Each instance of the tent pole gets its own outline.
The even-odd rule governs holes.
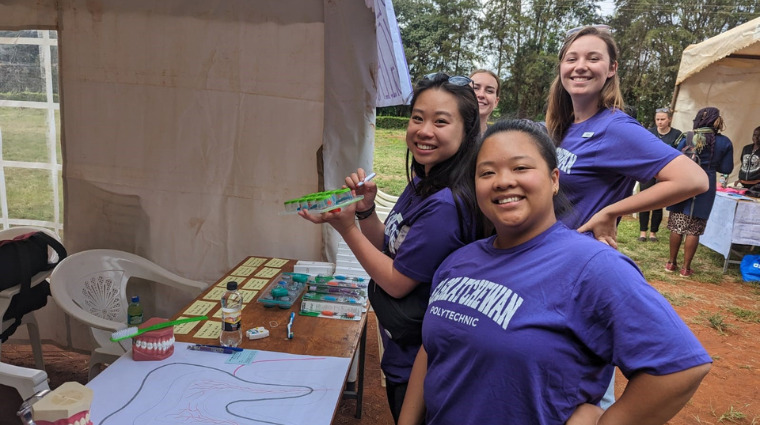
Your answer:
[[[675,110],[676,102],[680,89],[680,85],[676,84],[673,95],[671,100],[670,107],[671,115]]]

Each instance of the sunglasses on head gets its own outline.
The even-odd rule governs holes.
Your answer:
[[[566,39],[577,33],[583,29],[587,27],[591,27],[595,28],[601,32],[611,33],[611,27],[607,25],[601,24],[596,25],[586,25],[573,28],[567,31],[565,35]]]
[[[657,110],[656,108],[656,113],[670,113],[670,112],[669,108],[658,108]]]
[[[448,76],[447,74],[438,72],[439,73],[431,73],[426,75],[422,80],[434,80],[443,78],[447,78],[448,83],[459,86],[463,86],[471,84],[472,80],[468,77],[462,76]]]

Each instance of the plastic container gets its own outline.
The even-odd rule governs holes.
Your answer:
[[[130,326],[135,326],[139,325],[143,323],[143,308],[139,301],[139,296],[133,296],[129,305],[128,304],[127,313],[128,316],[127,323]]]
[[[241,324],[243,303],[243,299],[241,295],[238,291],[238,283],[235,281],[229,281],[227,284],[227,290],[221,299],[221,307],[222,329],[220,337],[220,344],[223,346],[236,347],[241,343],[243,335]]]
[[[266,307],[272,307],[276,306],[288,310],[304,291],[310,276],[306,274],[286,272],[281,274],[269,284],[266,286],[257,300],[257,302],[261,303]]]

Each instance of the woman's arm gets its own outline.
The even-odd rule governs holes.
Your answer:
[[[377,249],[362,231],[355,224],[342,230],[336,228],[359,262],[364,269],[373,280],[391,296],[396,298],[400,298],[411,292],[420,282],[407,276],[396,269],[393,264],[393,260]]]
[[[712,366],[708,363],[667,375],[658,376],[641,373],[634,376],[629,382],[620,398],[608,409],[604,411],[597,406],[588,404],[580,405],[566,423],[568,425],[603,425],[607,424],[628,425],[635,425],[664,424],[679,412],[692,396]]]
[[[419,351],[413,366],[399,418],[398,425],[418,425],[424,423],[426,409],[424,402],[424,381],[427,370],[427,354],[423,346]]]
[[[616,236],[616,226],[618,217],[636,212],[652,210],[675,204],[709,190],[709,184],[707,176],[700,166],[685,156],[681,155],[675,158],[663,167],[656,175],[657,185],[609,205],[598,212],[587,222],[578,228],[578,232],[593,231],[595,237],[617,249]]]

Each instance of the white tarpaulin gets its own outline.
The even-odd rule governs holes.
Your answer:
[[[736,181],[739,169],[742,146],[752,143],[752,131],[760,125],[760,54],[760,17],[698,44],[689,46],[684,50],[676,83],[676,95],[674,99],[674,110],[673,127],[686,131],[692,129],[692,121],[699,109],[708,106],[718,107],[726,123],[724,134],[732,140],[734,148],[734,170],[730,177],[730,181]]]
[[[320,227],[295,216],[282,215],[283,201],[319,190],[320,173],[327,189],[340,187],[346,175],[360,166],[371,170],[376,105],[402,104],[412,90],[390,0],[160,0],[72,0],[44,1],[4,0],[0,8],[0,29],[51,28],[59,30],[61,116],[65,202],[64,242],[70,253],[93,248],[119,249],[141,255],[182,276],[211,283],[248,255],[315,260],[329,259],[337,244]],[[70,333],[61,326],[63,314],[51,304],[38,314],[44,338],[83,347],[82,328]],[[179,308],[168,293],[155,300],[149,293],[142,296],[157,314],[171,315]]]

